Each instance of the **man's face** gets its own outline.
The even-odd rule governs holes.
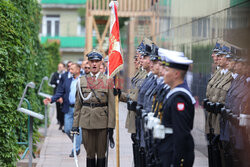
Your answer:
[[[160,67],[160,62],[158,61],[153,61],[153,68],[152,72],[156,75],[159,75]]]
[[[105,73],[105,68],[103,64],[101,64],[100,68],[100,72]]]
[[[218,57],[216,55],[217,52],[213,52],[212,55],[211,55],[214,62],[214,64],[216,64],[217,66],[218,62]]]
[[[88,62],[87,63],[84,68],[84,72],[87,74],[91,73],[90,72],[90,66]]]
[[[74,76],[81,74],[80,73],[80,69],[76,64],[75,66],[74,64],[70,66],[70,73]]]
[[[242,71],[243,69],[243,75],[248,76],[249,71],[247,70],[249,70],[248,65],[245,61],[243,64]]]
[[[166,67],[165,70],[164,78],[164,82],[170,86],[173,85],[176,75],[176,70],[174,68]]]
[[[100,71],[100,67],[102,63],[102,61],[96,60],[90,60],[89,63],[90,67],[90,71],[94,74],[96,74]]]
[[[242,75],[242,68],[243,64],[240,62],[236,62],[235,65],[235,69],[234,67],[235,72],[241,75]]]
[[[139,52],[138,56],[138,60],[141,67],[143,63],[143,58],[141,54]]]
[[[150,57],[148,56],[144,57],[142,59],[142,65],[144,69],[148,69],[150,66]]]
[[[71,62],[67,64],[67,70],[70,71],[70,67],[72,64],[72,62]]]
[[[58,71],[61,72],[65,69],[64,68],[63,64],[59,63],[61,64],[58,64]]]
[[[164,65],[161,64],[159,70],[159,74],[160,76],[164,76],[165,72],[165,68]]]
[[[220,67],[225,68],[227,67],[228,62],[227,61],[227,57],[226,59],[225,55],[219,56],[220,58],[219,63]]]
[[[81,65],[81,68],[84,69],[85,69],[85,67],[87,63],[87,61],[83,61]]]
[[[245,76],[250,77],[250,64],[247,64],[247,75]]]
[[[232,72],[234,71],[235,61],[232,60],[234,59],[228,59],[227,62],[228,60],[227,69]]]

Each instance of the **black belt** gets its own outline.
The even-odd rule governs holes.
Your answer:
[[[74,108],[75,104],[70,104],[69,106],[73,108]]]
[[[92,107],[101,107],[108,106],[108,103],[84,103],[81,105],[85,106]]]

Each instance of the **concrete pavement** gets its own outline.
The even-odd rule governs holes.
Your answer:
[[[40,158],[38,162],[37,167],[74,167],[75,165],[74,158],[70,158],[69,155],[73,146],[69,138],[65,134],[58,130],[59,126],[57,123],[56,116],[57,115],[53,114],[50,127],[49,127],[47,136],[42,147],[40,154]],[[132,148],[131,144],[130,135],[125,128],[125,121],[127,113],[126,107],[126,103],[119,103],[119,116],[120,124],[119,122],[120,130],[120,167],[132,167],[133,160],[132,159]],[[194,141],[199,141],[198,144],[199,149],[195,149],[195,162],[194,167],[208,167],[207,158],[204,154],[205,151],[202,149],[206,147],[202,145],[204,145],[205,141],[202,132],[202,116],[203,118],[202,110],[197,110],[196,113],[195,123],[193,133],[196,136],[200,136]],[[109,167],[116,167],[116,159],[115,148],[109,150]],[[86,153],[82,144],[81,148],[81,152],[78,158],[79,163],[79,167],[85,167],[86,163],[85,161],[86,157]],[[203,153],[199,151],[197,150],[203,150],[203,152]]]

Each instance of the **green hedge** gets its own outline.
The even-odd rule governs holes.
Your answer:
[[[32,110],[43,114],[42,98],[38,97],[36,93],[42,78],[45,76],[49,76],[51,72],[56,71],[58,62],[60,61],[59,51],[59,47],[57,43],[41,45],[39,39],[39,32],[41,20],[40,6],[37,0],[0,0],[0,79],[0,167],[11,166],[16,166],[16,163],[19,158],[18,153],[21,146],[16,144],[20,138],[20,132],[22,132],[22,138],[27,138],[27,117],[22,113],[17,112],[16,109],[25,86],[28,82],[33,81],[36,85],[36,89],[29,89],[26,96],[31,103]],[[38,142],[38,134],[37,130],[40,125],[41,127],[42,122],[34,118],[34,142]],[[48,87],[43,91],[50,91]]]

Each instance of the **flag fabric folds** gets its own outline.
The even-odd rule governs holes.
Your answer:
[[[108,72],[108,76],[111,77],[115,76],[123,67],[123,59],[121,53],[120,37],[119,32],[119,22],[117,12],[118,1],[111,1],[109,5],[111,8],[111,20],[110,27],[109,46],[109,55]]]

